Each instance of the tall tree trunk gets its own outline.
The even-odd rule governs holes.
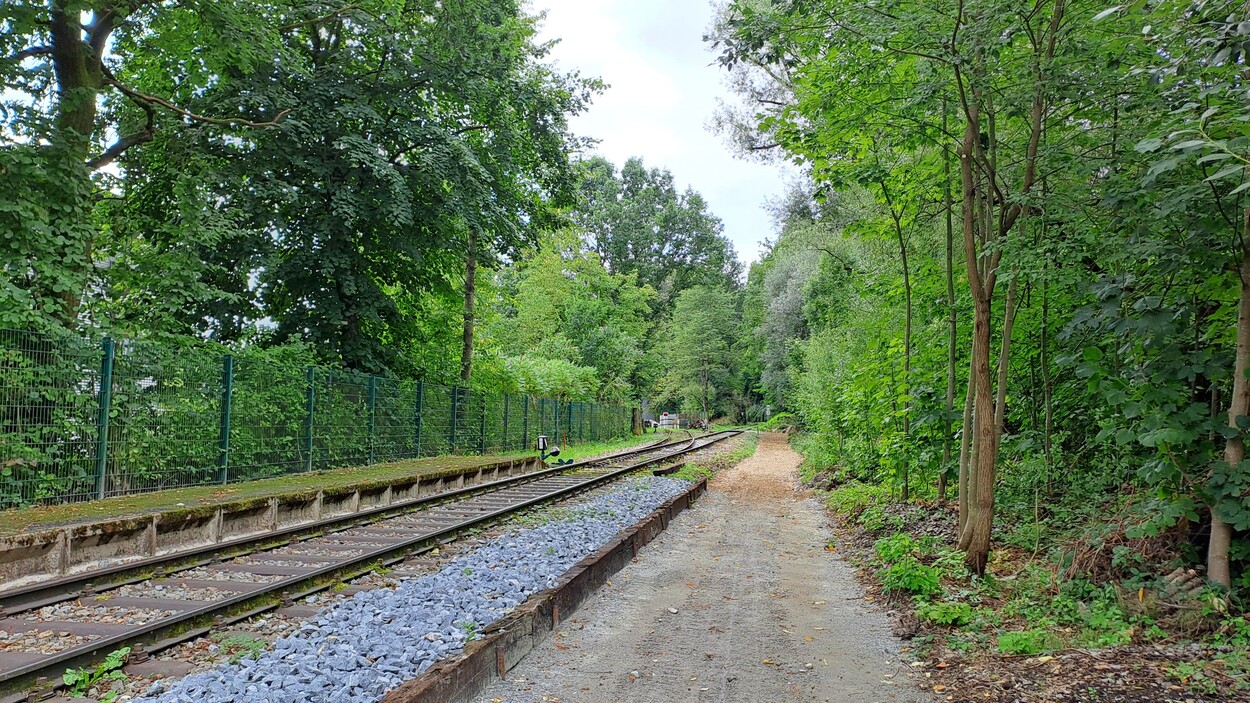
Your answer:
[[[475,299],[478,235],[476,228],[470,228],[466,256],[466,273],[464,294],[463,330],[461,364],[461,371],[460,375],[462,384],[467,387],[471,378],[475,322]]]
[[[976,574],[984,575],[989,554],[994,502],[994,486],[998,444],[990,363],[992,301],[996,260],[982,262],[978,256],[978,241],[981,235],[975,203],[979,196],[973,156],[979,145],[979,115],[974,107],[966,125],[963,146],[960,153],[963,196],[963,223],[965,258],[974,305],[972,344],[974,361],[971,375],[974,391],[973,412],[974,456],[969,468],[966,504],[968,509],[957,546],[965,552],[966,565]],[[985,275],[980,271],[983,263],[986,268]]]
[[[1225,444],[1224,457],[1230,466],[1230,473],[1241,473],[1240,464],[1245,458],[1245,445],[1239,419],[1250,415],[1250,380],[1246,377],[1250,369],[1250,207],[1243,211],[1243,231],[1241,241],[1240,284],[1233,389],[1229,402],[1228,421],[1231,430]],[[1227,587],[1231,586],[1231,577],[1229,560],[1232,532],[1231,526],[1220,517],[1217,510],[1213,505],[1211,512],[1212,523],[1207,556],[1207,573],[1209,580]]]
[[[902,385],[908,399],[903,406],[903,429],[905,441],[910,438],[910,430],[911,396],[910,381],[912,346],[913,309],[912,300],[912,291],[906,241],[898,217],[895,221],[901,258],[905,298],[904,343],[904,371]],[[905,456],[902,472],[902,500],[906,501],[910,498],[909,459]]]
[[[943,458],[937,486],[937,496],[939,503],[945,503],[947,496],[947,479],[952,460],[953,428],[953,410],[957,379],[956,367],[957,363],[957,309],[955,300],[953,265],[954,255],[953,198],[951,182],[950,148],[946,147],[943,154],[944,182],[944,201],[946,220],[946,266],[945,270],[947,299],[949,314],[948,359],[943,451]],[[948,107],[945,98],[943,104],[943,132],[947,132],[948,122]]]
[[[82,299],[89,277],[95,230],[92,226],[74,226],[90,219],[91,201],[83,195],[91,191],[90,172],[86,165],[94,133],[97,114],[97,100],[103,77],[102,63],[98,55],[112,30],[113,14],[111,7],[95,11],[96,23],[89,27],[92,36],[85,40],[78,4],[63,0],[52,3],[50,28],[52,66],[57,85],[55,129],[52,147],[69,167],[66,178],[73,182],[65,183],[66,201],[74,203],[73,222],[61,232],[65,239],[63,261],[76,263],[72,283],[45,293],[60,302],[54,316],[65,327],[75,327]]]
[[[903,429],[905,441],[910,438],[910,421],[911,405],[910,373],[911,369],[913,308],[912,301],[912,291],[907,242],[901,223],[903,212],[901,208],[896,208],[887,184],[884,179],[879,182],[892,218],[900,253],[905,299],[904,344],[904,370],[902,385],[908,399],[903,406]],[[909,461],[905,456],[902,471],[902,500],[906,501],[910,498]]]
[[[1009,285],[1005,307],[997,374],[997,383],[995,405],[995,426],[997,434],[1001,437],[1004,432],[1006,391],[1008,376],[1012,332],[1017,306],[1017,280],[1014,276]]]
[[[1049,367],[1049,308],[1048,285],[1044,269],[1042,287],[1042,308],[1041,331],[1039,362],[1041,369],[1044,410],[1043,445],[1047,468],[1046,485],[1049,494],[1049,483],[1053,466],[1053,396],[1052,383]]]
[[[989,553],[993,517],[998,437],[990,366],[991,306],[989,297],[982,292],[974,296],[974,309],[973,346],[976,359],[974,375],[976,380],[973,421],[976,446],[975,461],[970,468],[969,485],[970,494],[969,513],[959,540],[959,547],[966,552],[965,560],[970,570],[979,575],[984,575]]]
[[[957,531],[961,534],[966,523],[970,507],[970,466],[974,453],[974,439],[972,428],[975,393],[975,373],[976,361],[974,348],[970,356],[968,380],[966,389],[962,425],[959,464],[957,480],[957,496],[958,510]]]

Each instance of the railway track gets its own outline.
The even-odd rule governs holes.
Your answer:
[[[0,593],[0,702],[36,700],[49,693],[65,668],[90,665],[120,647],[133,647],[131,661],[282,606],[384,566],[396,564],[454,539],[461,532],[496,522],[528,508],[566,498],[604,484],[634,471],[665,462],[738,434],[732,431],[652,444],[600,458],[573,463],[296,528],[284,534],[265,536],[76,575]]]

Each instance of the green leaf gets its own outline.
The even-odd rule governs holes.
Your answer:
[[[1235,174],[1243,175],[1246,168],[1244,164],[1238,163],[1226,167],[1218,171],[1205,179],[1206,183],[1219,180]]]
[[[1196,163],[1200,165],[1207,163],[1224,160],[1226,160],[1233,157],[1233,155],[1228,153],[1220,152],[1205,155],[1197,159]]]
[[[1181,142],[1171,146],[1171,150],[1185,150],[1204,146],[1209,143],[1203,139],[1193,139]]]

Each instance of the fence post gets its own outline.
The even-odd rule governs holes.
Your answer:
[[[573,434],[573,418],[574,402],[570,400],[566,404],[566,424],[565,443],[568,444],[569,440],[569,435]]]
[[[416,388],[415,417],[415,431],[414,435],[415,447],[415,457],[420,457],[421,434],[421,430],[423,415],[423,382],[418,381]]]
[[[370,374],[368,384],[368,464],[372,465],[375,459],[376,421],[376,411],[377,377]]]
[[[228,477],[230,446],[230,435],[232,408],[232,399],[234,368],[234,358],[231,354],[227,354],[223,356],[222,373],[222,388],[220,410],[220,423],[218,469],[218,482],[222,484],[228,483]]]
[[[478,450],[479,455],[485,455],[486,445],[486,425],[488,396],[485,394],[480,394],[481,400],[481,408]]]
[[[309,366],[306,372],[307,387],[305,433],[305,448],[304,468],[307,472],[313,469],[314,434],[315,392],[315,367]]]
[[[449,453],[454,454],[456,442],[456,426],[458,414],[459,394],[459,389],[454,386],[451,389],[451,395],[449,433]]]
[[[522,449],[528,451],[530,445],[528,441],[529,433],[529,421],[530,405],[533,397],[528,394],[524,396],[523,419],[523,434]]]
[[[101,499],[105,498],[105,475],[107,467],[108,445],[115,351],[114,341],[109,337],[105,337],[102,342],[102,356],[99,382],[98,405],[95,490],[96,497]]]
[[[502,452],[506,453],[509,449],[509,432],[510,398],[510,394],[504,394],[503,430]]]

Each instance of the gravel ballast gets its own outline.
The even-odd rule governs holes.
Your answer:
[[[537,592],[550,588],[569,568],[690,486],[686,481],[656,477],[632,478],[579,504],[555,513],[560,518],[535,527],[511,531],[452,561],[436,573],[404,581],[395,588],[364,591],[329,608],[259,656],[184,677],[169,685],[159,680],[137,703],[230,703],[243,700],[259,703],[331,702],[336,703],[373,703],[394,687],[421,674],[438,660],[460,651],[469,639]]]

